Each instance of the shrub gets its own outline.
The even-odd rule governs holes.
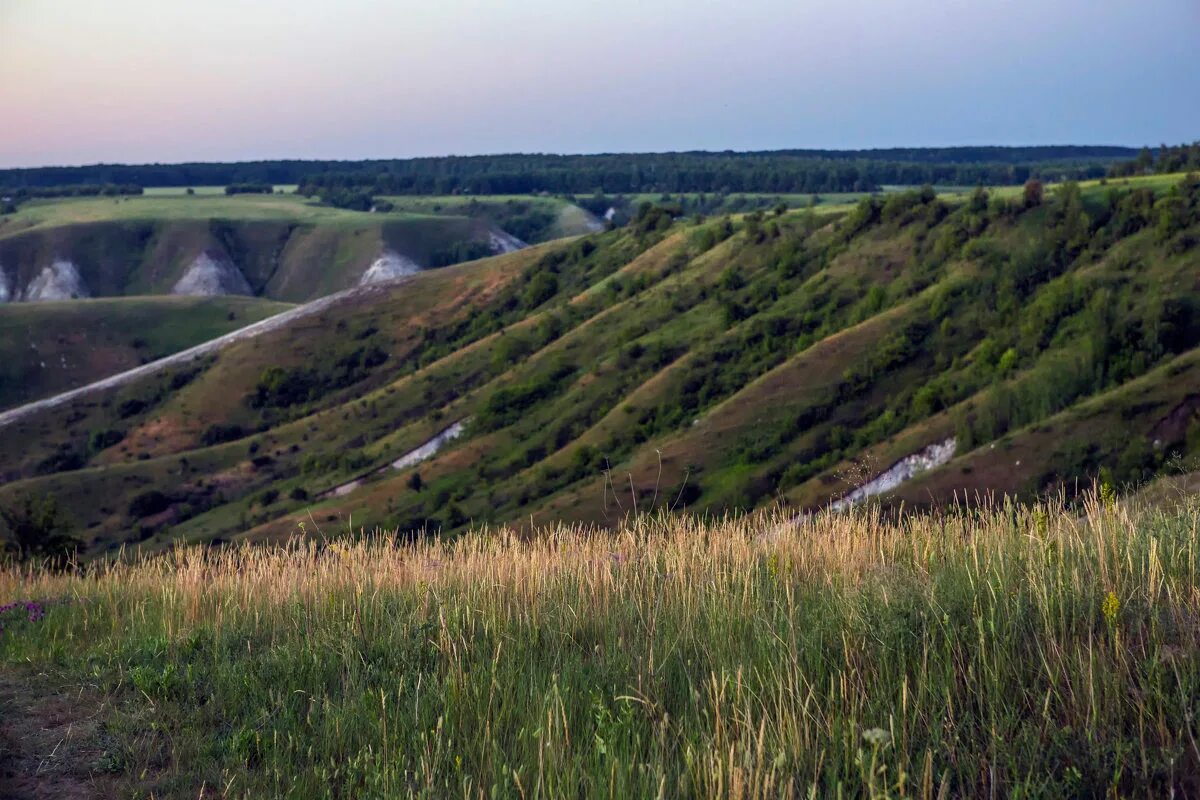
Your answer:
[[[206,446],[211,446],[243,438],[244,432],[241,426],[236,424],[223,425],[221,424],[212,424],[205,429],[201,435],[200,439],[202,444]]]
[[[99,452],[114,446],[119,443],[124,439],[125,435],[123,431],[112,429],[93,432],[89,440],[89,449],[93,452]]]
[[[173,501],[169,496],[158,490],[150,490],[134,497],[128,508],[128,515],[133,518],[138,519],[158,514],[168,509]]]
[[[52,495],[46,495],[38,499],[30,494],[24,494],[6,505],[0,506],[0,521],[5,529],[4,548],[20,561],[35,559],[44,559],[52,566],[63,566],[79,547],[80,542],[69,534],[69,524],[59,508],[56,498]]]

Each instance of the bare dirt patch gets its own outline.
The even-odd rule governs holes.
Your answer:
[[[49,676],[0,669],[0,798],[7,800],[82,800],[123,796],[128,793],[119,776],[109,770],[117,765],[108,747],[109,741],[103,722],[110,702],[94,689],[58,686]]]

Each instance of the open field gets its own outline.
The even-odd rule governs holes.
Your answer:
[[[325,224],[343,222],[359,224],[376,216],[387,219],[411,219],[414,215],[403,212],[375,215],[323,206],[316,201],[293,194],[256,195],[244,194],[229,196],[213,193],[190,196],[156,195],[117,197],[80,197],[33,200],[22,204],[15,214],[0,217],[0,236],[33,228],[106,221],[166,221],[222,219],[242,221],[289,221]]]
[[[1198,505],[1124,506],[1106,494],[1079,507],[1009,505],[890,520],[872,512],[820,516],[796,524],[769,517],[704,521],[686,518],[638,519],[609,532],[554,527],[525,540],[495,528],[414,544],[375,536],[320,544],[321,533],[277,547],[183,548],[160,558],[95,567],[80,575],[0,570],[0,603],[23,603],[4,615],[0,646],[0,738],[18,742],[8,770],[36,769],[47,785],[155,797],[783,797],[1192,796],[1200,787],[1194,700],[1200,693]]]

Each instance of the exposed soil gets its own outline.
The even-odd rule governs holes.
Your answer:
[[[1154,439],[1169,442],[1177,441],[1184,438],[1188,426],[1194,414],[1200,411],[1200,394],[1194,394],[1189,396],[1158,422],[1150,434]]]
[[[48,676],[0,670],[0,800],[78,800],[119,797],[127,794],[119,777],[106,769],[111,756],[105,746],[106,740],[103,723],[108,701],[95,690],[58,686]]]

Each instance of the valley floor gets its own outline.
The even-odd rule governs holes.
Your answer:
[[[685,517],[638,518],[611,532],[559,527],[523,538],[503,529],[481,529],[451,541],[365,537],[319,542],[309,537],[274,546],[200,547],[63,574],[11,567],[0,571],[0,613],[0,786],[16,797],[707,797],[1194,796],[1200,785],[1195,716],[1200,689],[1200,566],[1195,499],[1151,507],[1103,495],[1077,507],[1009,505],[891,518],[869,509],[792,521],[764,516],[703,520]]]

